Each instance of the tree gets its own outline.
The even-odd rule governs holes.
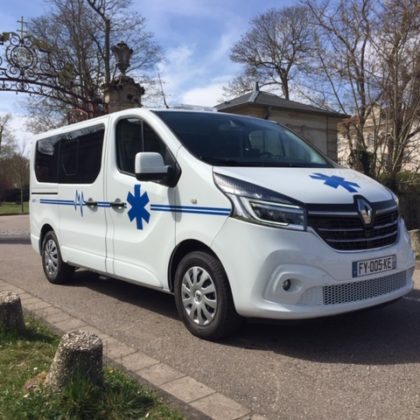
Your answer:
[[[350,151],[350,165],[372,176],[377,177],[382,173],[389,173],[394,180],[412,149],[412,141],[419,130],[419,74],[420,70],[419,37],[419,3],[415,0],[385,0],[380,2],[371,0],[340,0],[339,2],[307,0],[306,4],[311,12],[317,26],[316,46],[314,59],[321,70],[313,74],[312,84],[320,87],[328,101],[340,108],[342,112],[353,116],[343,124],[343,133],[347,140]]]
[[[249,90],[254,81],[258,81],[260,86],[273,86],[281,89],[284,98],[290,99],[291,82],[299,72],[306,72],[309,54],[312,43],[312,33],[310,25],[310,18],[306,7],[296,6],[280,9],[271,9],[251,21],[250,28],[232,48],[230,57],[233,62],[243,64],[245,68],[242,74],[232,81],[226,91],[232,94],[237,94]]]
[[[11,158],[15,152],[15,143],[14,139],[9,130],[8,126],[12,118],[10,114],[5,115],[0,117],[0,205],[3,200],[5,194],[13,185],[13,181],[12,177],[10,173],[10,167],[9,163]]]
[[[353,166],[368,174],[372,174],[372,170],[377,164],[370,159],[377,155],[376,150],[370,153],[367,138],[366,126],[369,118],[374,119],[381,115],[373,112],[375,105],[381,96],[378,77],[376,60],[372,59],[372,46],[371,41],[373,34],[372,24],[375,16],[373,0],[342,0],[332,3],[328,0],[321,3],[308,0],[307,5],[311,12],[317,26],[316,48],[314,48],[314,56],[320,71],[313,75],[317,78],[317,84],[327,93],[327,101],[333,102],[342,112],[353,116],[346,123],[344,132],[350,147]],[[379,139],[378,124],[373,124],[373,132],[368,132],[374,139],[374,149],[380,145]]]
[[[391,180],[391,186],[395,188],[397,175],[401,170],[404,162],[412,160],[413,151],[419,151],[420,145],[419,135],[420,131],[420,26],[420,3],[416,0],[388,0],[382,4],[378,37],[375,45],[381,64],[382,77],[381,82],[381,88],[383,93],[381,102],[387,124],[387,130],[386,145],[388,158],[385,169]]]
[[[15,152],[6,162],[6,167],[8,167],[9,172],[12,179],[14,187],[18,189],[20,193],[20,197],[21,213],[24,213],[24,195],[25,189],[28,189],[29,185],[29,161],[27,157],[23,153]]]
[[[12,117],[11,114],[7,114],[3,116],[0,116],[0,158],[1,160],[3,150],[1,149],[5,146],[8,147],[8,143],[10,142],[11,136],[9,130],[8,132],[8,127],[7,127]]]
[[[70,115],[71,119],[83,119],[104,113],[101,97],[101,87],[111,80],[114,60],[110,53],[110,45],[123,41],[135,47],[130,70],[141,80],[147,76],[161,58],[161,49],[154,40],[153,35],[146,30],[144,17],[129,9],[130,1],[126,0],[48,0],[51,8],[47,15],[34,19],[30,25],[30,32],[39,48],[48,52],[59,71],[56,80],[56,89],[45,89],[43,96],[31,98],[28,108],[34,118],[41,121],[43,130],[62,123]],[[32,126],[36,131],[38,123]]]

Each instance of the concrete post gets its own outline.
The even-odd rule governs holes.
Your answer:
[[[420,256],[420,229],[416,229],[414,230],[410,230],[409,233],[411,238],[412,246],[418,256]]]
[[[145,92],[144,88],[129,77],[124,75],[122,75],[112,80],[108,85],[104,85],[104,101],[108,108],[108,112],[115,112],[134,107],[141,107],[141,97]]]
[[[0,331],[5,332],[10,332],[20,334],[24,332],[25,326],[24,324],[22,307],[20,298],[17,294],[10,292],[0,292]]]
[[[74,380],[86,380],[96,385],[101,385],[103,382],[103,373],[102,369],[103,363],[102,359],[103,355],[103,345],[101,340],[95,335],[80,330],[66,333],[60,341],[58,348],[44,384],[55,390],[60,390]]]

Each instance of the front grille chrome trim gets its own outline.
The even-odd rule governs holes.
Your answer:
[[[364,229],[362,228],[344,228],[340,229],[326,228],[318,228],[318,231],[327,232],[336,232],[341,231],[350,232],[354,232],[359,231],[357,232],[364,231]]]
[[[384,239],[396,235],[396,231],[387,235],[377,236],[370,238],[349,239],[328,239],[327,242],[338,243],[347,243],[366,242],[372,242],[372,241]]]
[[[323,211],[308,211],[308,215],[311,216],[329,216],[333,217],[350,216],[358,216],[360,215],[356,212],[337,212],[331,211],[333,212]]]
[[[392,206],[394,207],[390,207],[385,209],[376,210],[376,215],[380,215],[386,213],[396,211],[398,210],[398,207],[396,206]]]
[[[373,229],[381,229],[389,227],[396,225],[398,225],[398,220],[397,220],[394,222],[382,225],[374,226],[373,225]]]

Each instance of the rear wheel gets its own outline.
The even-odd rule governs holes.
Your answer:
[[[209,253],[198,251],[186,255],[178,265],[175,275],[175,299],[178,312],[183,322],[191,333],[201,338],[212,340],[220,339],[232,333],[240,324],[240,318],[235,310],[227,277],[219,260]]]
[[[74,267],[71,266],[65,263],[62,259],[57,238],[53,231],[48,231],[43,240],[41,253],[42,259],[43,269],[48,281],[54,284],[64,283],[70,280],[74,272]]]

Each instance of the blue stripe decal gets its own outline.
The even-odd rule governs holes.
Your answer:
[[[40,199],[40,203],[42,204],[46,204],[65,205],[75,205],[75,201],[73,200],[62,200],[44,199]]]
[[[154,211],[168,212],[181,213],[200,214],[215,215],[230,215],[231,210],[227,208],[207,207],[185,206],[179,206],[163,205],[151,204],[151,210]]]
[[[151,204],[150,207],[151,211],[162,212],[187,213],[188,214],[216,215],[221,216],[228,216],[232,213],[230,208],[209,207],[187,206],[170,205],[158,204]],[[86,202],[81,200],[81,197],[77,202],[74,200],[46,199],[40,199],[41,204],[74,206],[77,207],[87,206]],[[111,202],[101,201],[97,201],[97,208],[111,208]]]
[[[184,211],[192,210],[207,211],[214,212],[212,211],[223,212],[229,212],[230,214],[230,209],[228,208],[209,207],[187,206],[167,205],[153,204],[152,203],[151,208],[156,210],[171,209],[174,211],[179,210],[186,210]]]
[[[199,208],[195,209],[194,209],[173,208],[169,207],[163,208],[151,206],[151,210],[154,211],[167,212],[182,213],[199,214],[214,215],[218,215],[229,216],[231,212],[229,208],[225,211],[212,211],[200,210]]]

